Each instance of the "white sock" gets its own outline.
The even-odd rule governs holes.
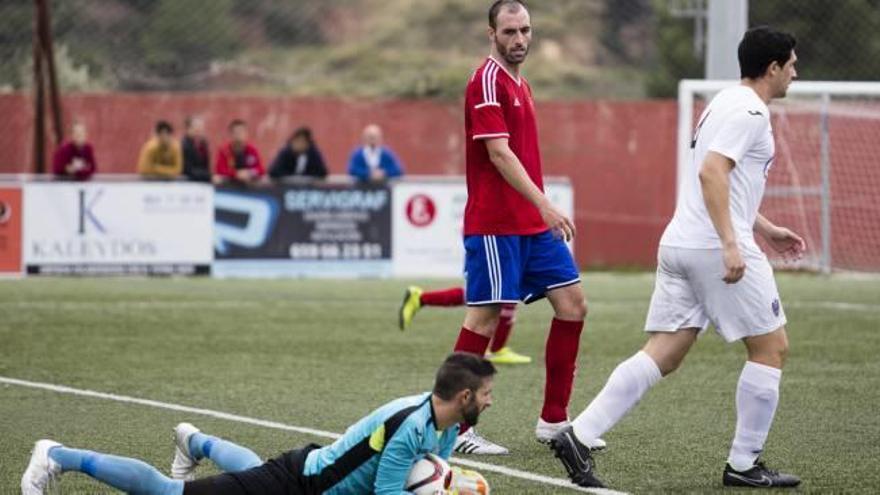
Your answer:
[[[619,364],[609,377],[605,386],[589,405],[572,423],[576,437],[583,443],[588,443],[600,437],[624,417],[628,411],[632,408],[651,387],[659,381],[662,376],[660,371],[653,359],[642,350],[626,360]]]
[[[752,467],[762,451],[772,423],[779,399],[779,385],[782,373],[780,369],[748,361],[744,366],[738,382],[736,396],[737,420],[735,433],[730,452],[728,462],[736,471],[745,471]]]

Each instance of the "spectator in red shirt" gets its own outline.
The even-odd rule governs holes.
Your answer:
[[[71,125],[72,139],[62,144],[55,152],[53,160],[53,172],[56,177],[81,181],[89,180],[96,170],[96,164],[92,146],[87,141],[87,132],[84,124],[78,122]]]
[[[243,183],[253,183],[263,180],[265,172],[259,152],[256,147],[247,141],[247,128],[244,121],[237,119],[230,122],[229,129],[231,139],[218,149],[214,179],[215,184],[229,181]]]

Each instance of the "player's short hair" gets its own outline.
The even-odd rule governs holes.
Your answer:
[[[450,400],[463,390],[476,391],[481,387],[485,379],[493,376],[496,372],[494,365],[483,357],[472,354],[460,352],[455,352],[447,357],[437,372],[433,392],[437,396],[444,400]]]
[[[156,134],[164,132],[171,134],[173,133],[173,126],[169,122],[164,120],[159,120],[155,126],[155,130]]]
[[[768,68],[775,60],[782,67],[789,59],[797,43],[796,39],[792,34],[775,30],[767,26],[760,26],[748,30],[745,34],[738,47],[738,57],[742,78],[756,79],[762,77]]]
[[[240,119],[235,119],[230,122],[228,126],[228,130],[231,131],[236,127],[241,126],[246,126],[246,124],[244,120]]]
[[[489,25],[492,29],[496,29],[497,25],[497,17],[503,8],[507,8],[519,11],[519,8],[524,8],[529,9],[525,1],[526,0],[495,0],[488,11],[488,19]]]

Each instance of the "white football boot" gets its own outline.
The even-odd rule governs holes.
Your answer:
[[[570,421],[565,421],[557,423],[550,423],[545,421],[539,417],[535,430],[537,441],[543,444],[549,444],[553,437],[560,431],[570,425]],[[593,453],[604,451],[607,447],[606,442],[602,438],[594,439],[585,444]]]
[[[22,477],[21,484],[21,491],[22,495],[43,495],[50,485],[56,482],[60,477],[62,473],[60,465],[49,457],[49,450],[54,447],[61,446],[61,444],[50,440],[43,439],[36,442],[33,449],[30,461]]]
[[[190,481],[195,480],[195,470],[199,463],[191,454],[189,446],[189,440],[194,433],[200,432],[200,430],[190,423],[183,422],[177,425],[173,430],[173,438],[175,445],[175,453],[171,468],[171,475],[172,479]]]
[[[454,446],[454,451],[458,453],[480,455],[505,455],[509,454],[509,449],[494,443],[486,439],[476,432],[475,428],[472,427],[457,437]]]

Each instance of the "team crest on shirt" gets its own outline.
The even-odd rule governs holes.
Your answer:
[[[514,104],[512,104],[516,107],[520,107],[521,105],[521,103],[517,96],[516,98],[515,96]]]
[[[777,298],[772,301],[771,306],[774,316],[778,317],[779,316],[780,308],[780,302],[778,298]]]

